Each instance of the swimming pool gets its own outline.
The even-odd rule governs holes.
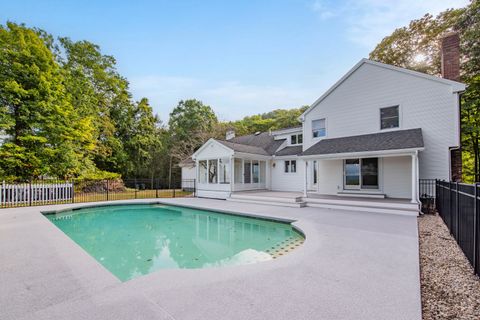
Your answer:
[[[203,268],[247,264],[274,259],[298,247],[304,240],[303,236],[287,223],[176,206],[157,204],[137,204],[133,205],[115,205],[84,208],[45,215],[48,219],[119,279],[125,281],[162,269],[175,268]]]

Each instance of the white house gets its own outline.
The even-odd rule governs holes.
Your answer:
[[[238,137],[230,136],[225,140],[209,139],[192,157],[196,163],[197,190],[200,197],[229,198],[238,191],[263,190],[301,192],[304,198],[312,198],[316,196],[337,197],[355,196],[400,199],[408,199],[414,203],[418,202],[418,179],[451,179],[453,174],[451,168],[459,166],[452,164],[460,146],[459,109],[459,94],[465,90],[465,85],[459,82],[368,60],[362,59],[303,113],[300,118],[302,125],[294,128],[288,128],[269,133],[260,133]],[[449,57],[444,55],[444,68],[455,74],[447,60]]]

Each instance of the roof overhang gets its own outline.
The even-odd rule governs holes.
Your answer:
[[[322,159],[329,160],[348,159],[357,158],[380,157],[387,157],[410,156],[416,154],[416,153],[424,150],[424,146],[420,148],[414,148],[402,149],[388,150],[368,151],[360,152],[340,153],[326,154],[314,155],[310,155],[300,156],[300,158],[305,159]]]

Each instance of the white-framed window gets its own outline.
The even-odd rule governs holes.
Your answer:
[[[287,173],[296,173],[296,160],[285,160],[284,163],[284,172]]]
[[[207,160],[202,160],[200,161],[199,162],[199,174],[198,179],[199,183],[207,183]]]
[[[399,128],[400,124],[400,120],[399,107],[397,104],[396,106],[392,106],[388,107],[380,108],[380,128],[381,130],[388,129]]]
[[[227,159],[219,159],[219,183],[223,184],[227,184],[230,183],[230,161],[227,157]]]
[[[295,135],[291,135],[290,139],[290,143],[291,145],[295,145],[302,144],[303,142],[303,134],[293,134]]]
[[[324,118],[322,119],[312,120],[312,137],[315,138],[325,137],[326,135],[326,119]]]
[[[211,185],[212,183],[214,184],[218,182],[218,160],[216,159],[211,159],[213,160],[208,160],[208,166],[209,164],[208,171],[208,181]]]

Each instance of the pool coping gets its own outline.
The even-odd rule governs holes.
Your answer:
[[[57,296],[62,303],[57,301],[47,304],[38,302],[28,307],[15,298],[23,290],[21,284],[18,289],[10,292],[10,299],[15,300],[9,306],[11,319],[17,319],[19,314],[31,315],[35,318],[49,317],[57,311],[79,308],[84,312],[100,312],[97,307],[88,308],[86,302],[97,296],[103,299],[113,299],[109,312],[114,314],[119,306],[117,299],[135,300],[134,305],[146,304],[145,313],[152,312],[160,318],[171,319],[193,319],[204,316],[213,319],[221,319],[227,316],[231,319],[265,319],[267,311],[277,319],[292,318],[292,311],[297,317],[312,318],[310,312],[316,311],[314,315],[325,318],[334,317],[358,319],[384,318],[388,314],[388,319],[421,319],[419,291],[418,249],[418,234],[415,228],[416,217],[387,217],[381,214],[352,212],[338,210],[305,208],[300,209],[275,207],[262,205],[240,205],[224,201],[180,198],[176,199],[146,199],[36,207],[0,210],[0,226],[11,226],[13,231],[19,229],[32,231],[32,241],[25,241],[18,237],[18,247],[27,254],[33,253],[29,248],[46,237],[45,243],[52,260],[57,262],[64,279],[72,288],[71,297],[67,294]],[[136,204],[161,204],[216,211],[221,213],[289,223],[306,238],[304,244],[278,259],[254,264],[200,269],[164,269],[123,282],[118,279],[45,217],[43,212],[55,212],[68,211],[74,208],[97,207],[111,204],[115,205]],[[344,245],[355,246],[364,242],[387,257],[399,249],[402,255],[408,253],[407,258],[395,255],[393,260],[407,268],[409,272],[388,268],[388,261],[368,256]],[[337,261],[350,261],[352,257],[366,264],[356,266],[364,274],[358,279],[352,278],[349,272],[355,271],[343,263],[337,265]],[[293,305],[277,294],[265,296],[265,292],[289,292],[297,283],[302,283],[302,290],[286,296],[297,302]],[[21,266],[29,274],[35,274],[41,281],[49,276],[34,270],[48,268],[51,262],[36,260],[40,266],[32,269]],[[17,282],[16,271],[6,275],[11,291]],[[352,284],[365,286],[366,291],[358,295],[347,288]],[[397,274],[398,280],[391,278],[387,287],[382,280],[388,273]],[[48,286],[51,295],[66,289],[52,284]],[[372,304],[362,307],[357,301],[378,301],[379,305]],[[17,224],[20,220],[31,221],[38,230],[32,229],[29,225]],[[382,241],[396,245],[384,253]],[[294,275],[298,282],[285,277],[283,269]],[[246,292],[239,293],[235,287],[243,287],[245,282],[254,288],[242,288]],[[390,306],[391,300],[384,300],[386,294],[391,294],[396,306]],[[379,269],[373,278],[365,271]],[[136,311],[134,307],[125,307],[125,314]],[[322,278],[325,285],[311,287]],[[338,255],[336,247],[349,251]],[[345,299],[354,303],[345,309]],[[332,298],[342,291],[339,302]],[[283,283],[279,286],[272,283],[273,278]],[[258,291],[264,281],[266,291]],[[176,296],[186,297],[184,301],[177,301]],[[0,304],[6,298],[0,292]],[[74,278],[84,279],[75,285]],[[215,301],[224,301],[223,305],[215,305]],[[15,239],[16,233],[10,233],[9,238]],[[0,264],[0,273],[6,267]],[[244,304],[251,300],[249,308]]]

